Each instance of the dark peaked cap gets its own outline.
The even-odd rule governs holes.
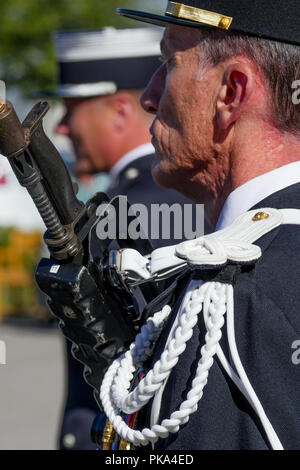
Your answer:
[[[119,8],[117,11],[121,15],[145,22],[163,26],[169,23],[178,24],[184,26],[194,27],[209,26],[232,31],[293,44],[300,45],[300,0],[185,0],[182,2],[168,1],[165,16],[151,13]]]
[[[59,70],[59,86],[54,93],[45,93],[49,96],[56,96],[68,98],[82,98],[112,94],[119,90],[144,89],[151,76],[159,66],[161,32],[160,28],[120,28],[108,27],[97,30],[62,31],[54,33],[54,41]]]

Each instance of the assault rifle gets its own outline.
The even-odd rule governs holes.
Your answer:
[[[154,279],[136,286],[134,280],[119,273],[117,267],[117,259],[125,248],[133,248],[143,255],[151,254],[152,246],[148,240],[131,240],[127,227],[117,226],[117,240],[100,240],[97,236],[97,224],[114,208],[117,212],[122,195],[111,200],[103,193],[98,193],[85,204],[77,199],[75,186],[72,182],[67,169],[60,155],[45,133],[43,127],[43,119],[49,108],[48,102],[42,101],[35,105],[21,124],[11,103],[7,102],[0,104],[0,153],[6,156],[20,184],[27,189],[47,229],[44,238],[49,250],[50,258],[41,260],[36,270],[36,280],[41,290],[47,295],[50,308],[59,321],[63,334],[74,343],[72,351],[76,359],[85,364],[85,379],[96,390],[95,397],[98,402],[99,387],[106,370],[113,360],[126,350],[134,338],[139,327],[142,309],[141,304],[149,302],[160,293],[159,283]],[[135,299],[137,289],[142,300],[139,304]]]

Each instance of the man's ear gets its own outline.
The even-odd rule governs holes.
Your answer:
[[[134,112],[134,103],[132,97],[127,93],[122,92],[116,94],[113,98],[114,120],[114,126],[118,132],[122,132],[127,129],[132,116]]]
[[[235,123],[242,113],[246,104],[253,92],[254,86],[254,76],[255,72],[250,63],[241,61],[228,64],[224,71],[222,85],[218,94],[216,108],[217,124],[220,131],[225,132]]]

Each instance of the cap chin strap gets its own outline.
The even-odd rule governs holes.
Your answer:
[[[209,376],[216,354],[224,369],[237,386],[257,415],[266,433],[271,447],[275,450],[282,450],[283,447],[258,398],[247,376],[240,359],[235,339],[234,316],[234,293],[232,285],[215,282],[192,281],[189,285],[168,338],[165,348],[160,358],[146,376],[133,391],[129,393],[130,383],[136,369],[150,357],[166,321],[172,310],[168,305],[148,320],[127,353],[115,361],[108,370],[101,385],[100,396],[105,413],[119,435],[136,446],[154,444],[160,438],[166,438],[171,433],[177,433],[181,426],[188,423],[190,415],[196,412]],[[179,245],[176,250],[178,255],[186,260],[189,265],[224,267],[228,261],[239,263],[255,263],[261,256],[261,249],[252,244],[276,227],[285,224],[300,225],[300,210],[290,210],[263,209],[259,211],[251,211],[241,216],[228,228],[206,237]],[[196,374],[186,399],[170,417],[157,424],[159,418],[162,395],[171,372],[178,362],[180,355],[185,351],[187,343],[191,338],[200,313],[203,315],[207,332]],[[130,429],[121,416],[121,412],[128,414],[135,413],[145,406],[154,397],[151,419],[151,427],[141,431]],[[230,365],[221,348],[222,329],[226,321],[229,349],[234,365],[235,371]]]

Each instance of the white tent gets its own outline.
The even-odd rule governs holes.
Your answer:
[[[0,226],[13,226],[22,230],[28,231],[35,230],[45,231],[45,227],[39,214],[25,188],[21,187],[16,178],[6,158],[0,155]]]

